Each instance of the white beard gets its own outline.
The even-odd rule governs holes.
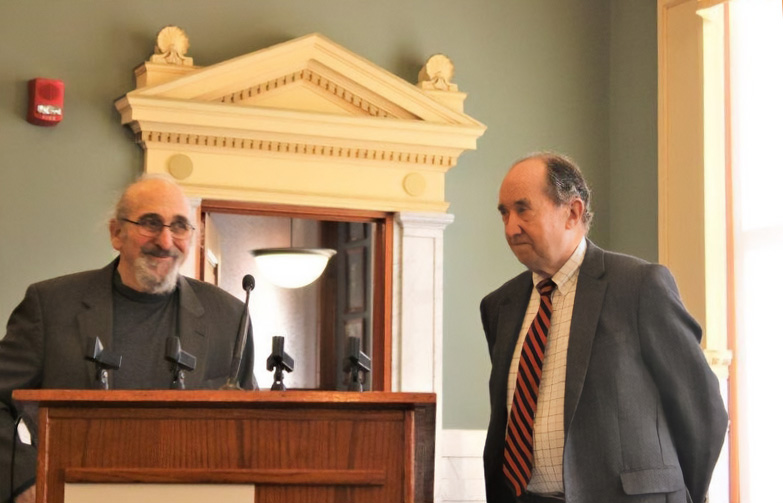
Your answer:
[[[178,271],[181,261],[181,257],[176,257],[169,271],[162,277],[156,272],[156,264],[153,257],[149,257],[142,255],[135,260],[134,265],[134,273],[136,281],[142,288],[144,293],[157,294],[164,294],[172,292],[177,287]]]

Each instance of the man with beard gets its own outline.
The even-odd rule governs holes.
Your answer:
[[[30,286],[23,300],[11,314],[5,336],[0,342],[0,501],[6,502],[13,493],[16,502],[34,501],[36,454],[35,447],[14,439],[15,423],[20,414],[10,397],[14,389],[45,388],[76,389],[97,387],[94,364],[85,358],[90,342],[99,337],[106,351],[122,358],[120,368],[109,373],[109,386],[113,389],[168,389],[172,381],[171,365],[165,358],[166,339],[171,336],[179,337],[182,349],[196,357],[196,368],[187,375],[187,387],[193,389],[217,389],[227,382],[235,342],[243,310],[243,303],[226,292],[208,284],[178,275],[194,240],[195,229],[189,220],[190,206],[181,188],[170,179],[158,176],[146,176],[128,187],[121,197],[109,225],[111,244],[120,255],[106,267],[44,281]],[[245,390],[254,388],[252,336],[248,336],[240,370],[240,384]],[[13,482],[9,480],[10,463],[13,441],[16,445]],[[35,431],[30,417],[24,420]]]

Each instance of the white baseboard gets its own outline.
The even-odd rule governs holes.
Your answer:
[[[441,455],[441,467],[438,488],[439,494],[436,500],[442,503],[467,503],[486,502],[483,472],[483,448],[486,434],[485,430],[466,430],[444,429],[441,433],[440,445]]]

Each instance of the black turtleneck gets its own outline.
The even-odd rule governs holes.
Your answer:
[[[121,368],[110,373],[110,388],[115,389],[167,389],[172,378],[169,362],[165,360],[166,337],[177,335],[178,289],[166,294],[150,294],[136,291],[122,283],[119,273],[115,270],[113,281],[113,329],[111,349],[113,353],[122,356]]]

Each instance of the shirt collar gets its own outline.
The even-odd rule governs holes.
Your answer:
[[[575,277],[584,259],[586,248],[586,239],[584,236],[572,254],[563,266],[552,276],[552,280],[561,292],[564,288],[563,287]],[[547,278],[535,272],[532,275],[534,285]]]

